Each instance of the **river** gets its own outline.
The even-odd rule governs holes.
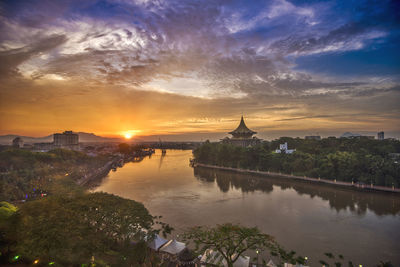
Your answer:
[[[382,260],[389,261],[400,267],[400,195],[369,192],[362,192],[316,184],[284,180],[280,178],[268,178],[203,168],[193,168],[189,166],[189,160],[192,156],[191,151],[168,150],[165,156],[161,155],[161,151],[157,150],[155,154],[138,162],[127,163],[115,172],[110,172],[93,191],[103,191],[143,203],[152,215],[161,215],[164,222],[168,223],[180,232],[189,226],[204,225],[213,225],[226,222],[238,223],[248,226],[257,226],[264,232],[274,236],[279,243],[303,256],[307,256],[313,266],[318,266],[318,262],[326,251],[337,255],[341,254],[355,263],[369,266]]]

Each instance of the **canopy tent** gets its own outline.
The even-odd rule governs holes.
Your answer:
[[[186,247],[186,248],[181,251],[178,255],[177,257],[179,265],[179,266],[194,267],[195,267],[197,262],[198,262],[198,259],[195,253]]]
[[[207,249],[204,253],[200,259],[201,263],[210,264],[220,265],[221,264],[226,267],[228,266],[226,261],[220,253],[216,251],[210,250],[212,249]],[[246,256],[241,256],[234,262],[233,266],[236,267],[249,267],[250,257]]]
[[[181,262],[190,262],[198,258],[196,256],[192,251],[187,248],[184,248],[178,255],[178,260]]]
[[[277,267],[277,265],[275,265],[275,264],[272,260],[272,258],[267,264],[266,266],[271,267]]]
[[[186,246],[185,243],[179,242],[174,239],[169,241],[158,251],[166,252],[170,254],[176,255],[177,254],[183,250]]]
[[[157,234],[153,240],[148,243],[148,247],[149,247],[154,250],[158,250],[161,247],[168,242],[167,240],[161,237]]]

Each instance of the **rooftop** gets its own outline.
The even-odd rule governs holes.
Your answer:
[[[257,133],[253,131],[248,128],[245,123],[244,120],[243,116],[242,115],[241,120],[239,126],[233,131],[232,131],[228,133],[233,135],[236,134],[255,134]]]

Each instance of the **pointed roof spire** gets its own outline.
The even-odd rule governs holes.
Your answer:
[[[243,115],[242,114],[241,119],[239,126],[233,131],[228,133],[234,135],[240,134],[238,135],[245,134],[255,134],[257,133],[249,129],[246,125],[244,121]]]

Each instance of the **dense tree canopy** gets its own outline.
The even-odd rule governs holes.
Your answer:
[[[1,202],[0,203],[0,225],[1,225],[11,217],[17,210],[17,208],[13,205],[7,202],[3,202],[5,201]]]
[[[159,219],[152,216],[141,203],[104,193],[90,193],[72,197],[64,197],[57,195],[23,204],[13,217],[8,232],[10,238],[15,238],[15,253],[19,254],[24,259],[31,262],[37,258],[44,262],[55,262],[62,265],[66,265],[90,262],[93,255],[98,262],[114,262],[122,257],[129,258],[132,253],[122,254],[130,248],[133,250],[132,242],[137,242],[150,238],[160,231],[170,231],[169,226],[156,220]]]
[[[219,253],[223,258],[227,265],[227,266],[232,267],[235,262],[248,251],[255,251],[259,252],[263,251],[267,251],[273,255],[278,256],[286,262],[299,263],[303,263],[304,259],[300,257],[296,257],[294,252],[287,252],[281,247],[277,243],[272,236],[263,233],[256,227],[248,227],[226,223],[227,224],[218,225],[214,227],[195,227],[188,230],[184,235],[184,239],[189,242],[194,242],[196,246],[196,250],[200,253],[210,249]],[[218,263],[222,266],[222,261]]]
[[[90,157],[85,154],[80,152],[61,149],[57,149],[47,152],[32,152],[28,150],[18,149],[13,149],[0,152],[0,200],[10,201],[36,197],[42,193],[48,193],[53,182],[63,177],[67,177],[72,180],[76,180],[95,169],[103,166],[109,159],[105,156]]]
[[[246,148],[220,143],[205,143],[194,151],[194,156],[197,162],[213,165],[284,173],[318,178],[333,179],[344,181],[364,182],[369,184],[400,187],[400,164],[392,153],[400,153],[400,141],[392,140],[372,140],[365,138],[350,139],[344,138],[328,138],[320,140],[308,140],[284,137],[270,142],[264,142],[260,145]],[[280,143],[288,142],[289,148],[295,148],[296,152],[292,154],[273,153]]]

